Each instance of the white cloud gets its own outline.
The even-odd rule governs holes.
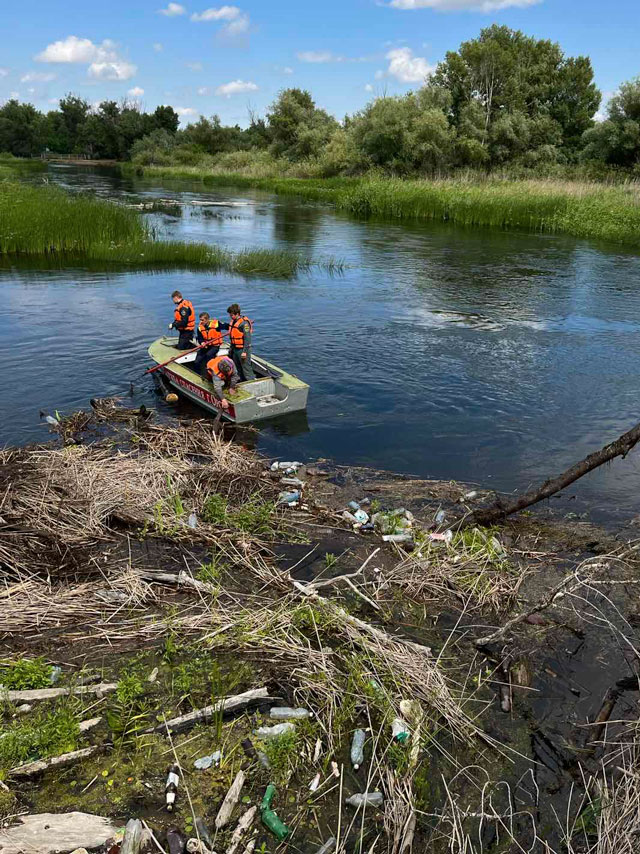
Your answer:
[[[91,40],[70,35],[65,39],[51,43],[39,54],[34,58],[39,62],[62,63],[72,63],[87,64],[98,59],[106,59],[108,54],[113,52],[114,44],[111,40],[104,40],[102,45],[96,45]]]
[[[51,82],[56,78],[56,74],[52,73],[38,72],[26,72],[21,78],[21,82]]]
[[[424,57],[414,56],[412,51],[408,46],[391,50],[385,55],[389,62],[389,66],[387,70],[387,74],[394,77],[401,82],[406,83],[422,82],[435,70],[433,66],[430,66]]]
[[[222,85],[218,86],[215,91],[215,95],[223,96],[229,98],[233,95],[245,92],[257,91],[259,87],[255,83],[238,79]]]
[[[137,70],[136,66],[120,56],[117,50],[117,46],[112,40],[106,39],[100,44],[94,44],[91,40],[69,35],[66,39],[55,42],[47,46],[35,59],[40,62],[89,64],[88,73],[91,78],[106,80],[126,80],[133,76]]]
[[[199,113],[196,109],[188,107],[174,107],[176,113],[181,117],[187,117],[196,115]]]
[[[135,75],[137,68],[134,64],[122,59],[111,61],[101,61],[92,63],[89,67],[88,71],[88,75],[93,78],[101,80],[127,80]]]
[[[195,72],[199,72],[203,71],[203,66],[201,62],[190,62],[185,65],[191,70]]]
[[[394,8],[406,10],[412,10],[426,8],[434,9],[440,11],[468,11],[491,12],[513,7],[524,8],[542,2],[542,0],[391,0],[389,5]]]
[[[59,99],[57,98],[50,98],[49,100],[48,98],[48,103],[52,105],[56,105],[59,103]]]
[[[282,69],[282,70],[284,74],[291,75],[289,74],[293,74],[293,68],[286,66]]]
[[[158,53],[163,51],[163,47],[162,43],[157,42],[153,44],[153,50]]]
[[[2,78],[8,76],[9,72],[9,69],[5,68],[0,68],[0,78]]]
[[[195,22],[224,21],[232,21],[236,19],[241,15],[241,11],[238,7],[226,5],[218,8],[209,8],[200,13],[192,13],[191,20]]]
[[[385,75],[384,71],[380,70],[377,70],[374,75],[375,79],[379,80],[383,79]]]
[[[250,24],[250,19],[247,14],[243,14],[230,22],[224,27],[222,28],[222,32],[227,35],[234,37],[245,33],[248,31]]]
[[[211,94],[211,89],[208,87],[201,87],[197,89],[197,94],[201,96],[207,96]]]
[[[127,94],[132,97],[140,97],[145,94],[144,93],[145,90],[142,88],[137,86],[132,88],[127,91]]]
[[[296,54],[297,58],[302,62],[311,63],[326,63],[334,61],[336,59],[330,51],[301,51]]]
[[[167,17],[172,17],[184,15],[187,11],[185,7],[180,4],[173,2],[169,2],[166,8],[157,10],[159,14],[161,14]]]
[[[369,93],[374,91],[374,87],[371,84],[367,83],[364,88],[366,92],[370,92]]]

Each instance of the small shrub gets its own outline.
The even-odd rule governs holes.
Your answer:
[[[52,669],[43,658],[28,659],[22,658],[6,666],[0,667],[0,684],[10,690],[22,690],[43,688],[49,686]]]

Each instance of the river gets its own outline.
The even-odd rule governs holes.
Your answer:
[[[300,376],[311,385],[308,414],[261,425],[256,444],[268,454],[305,460],[326,456],[340,463],[377,467],[427,478],[458,479],[505,491],[522,490],[558,472],[638,422],[640,343],[640,257],[625,249],[558,236],[541,236],[439,225],[356,221],[321,205],[254,192],[205,189],[200,183],[123,177],[110,170],[50,164],[48,179],[74,190],[85,189],[120,201],[170,197],[187,203],[181,216],[149,215],[162,236],[216,243],[232,249],[261,246],[286,248],[318,258],[333,256],[345,261],[344,274],[333,276],[319,268],[290,281],[197,272],[99,272],[81,268],[54,270],[18,266],[0,273],[5,308],[0,319],[0,352],[3,368],[0,443],[22,444],[47,438],[38,410],[67,412],[87,405],[91,397],[122,393],[135,378],[134,402],[170,409],[154,392],[153,380],[139,376],[149,365],[147,343],[164,332],[172,316],[171,292],[177,287],[201,310],[226,319],[225,308],[236,300],[255,322],[255,351]],[[640,484],[640,458],[635,453],[584,478],[553,506],[600,521],[624,521],[635,515]],[[207,209],[188,203],[204,199],[235,204]]]

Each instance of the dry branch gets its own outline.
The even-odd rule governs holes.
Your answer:
[[[15,690],[0,690],[0,696],[14,702],[18,701],[27,702],[52,699],[63,696],[92,693],[103,694],[115,691],[117,687],[117,683],[102,683],[94,685],[81,685],[71,688],[66,688],[62,687],[58,688],[33,689]]]
[[[199,723],[209,721],[216,713],[228,714],[240,711],[258,703],[275,699],[269,696],[268,688],[264,687],[252,689],[241,694],[225,698],[214,704],[167,721],[153,728],[146,730],[146,732],[159,731],[157,732],[168,731],[174,733],[184,732]]]
[[[52,767],[58,767],[70,764],[93,755],[102,748],[98,745],[94,745],[89,747],[46,759],[35,761],[21,765],[10,770],[10,777],[26,777],[35,775],[44,771]]]

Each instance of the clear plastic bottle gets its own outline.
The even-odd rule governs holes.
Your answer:
[[[189,516],[187,522],[188,525],[191,529],[195,529],[197,525],[197,516],[195,512],[196,511],[192,511]]]
[[[365,731],[361,729],[357,729],[353,735],[350,757],[354,770],[358,770],[364,760],[364,744],[366,739],[366,735]]]
[[[382,792],[367,792],[365,793],[357,793],[346,799],[346,803],[357,809],[366,806],[378,807],[382,806],[384,799]]]
[[[320,847],[316,853],[317,854],[333,854],[338,840],[334,837],[332,837]]]
[[[275,738],[295,730],[295,725],[291,722],[285,722],[269,727],[266,726],[257,728],[254,732],[255,735],[264,740]]]
[[[270,711],[270,717],[279,720],[303,720],[313,717],[313,713],[306,709],[298,707],[299,708],[285,707],[273,707]]]
[[[401,718],[395,718],[392,723],[392,735],[395,740],[401,743],[403,743],[409,739],[410,735],[409,728],[406,722]]]

